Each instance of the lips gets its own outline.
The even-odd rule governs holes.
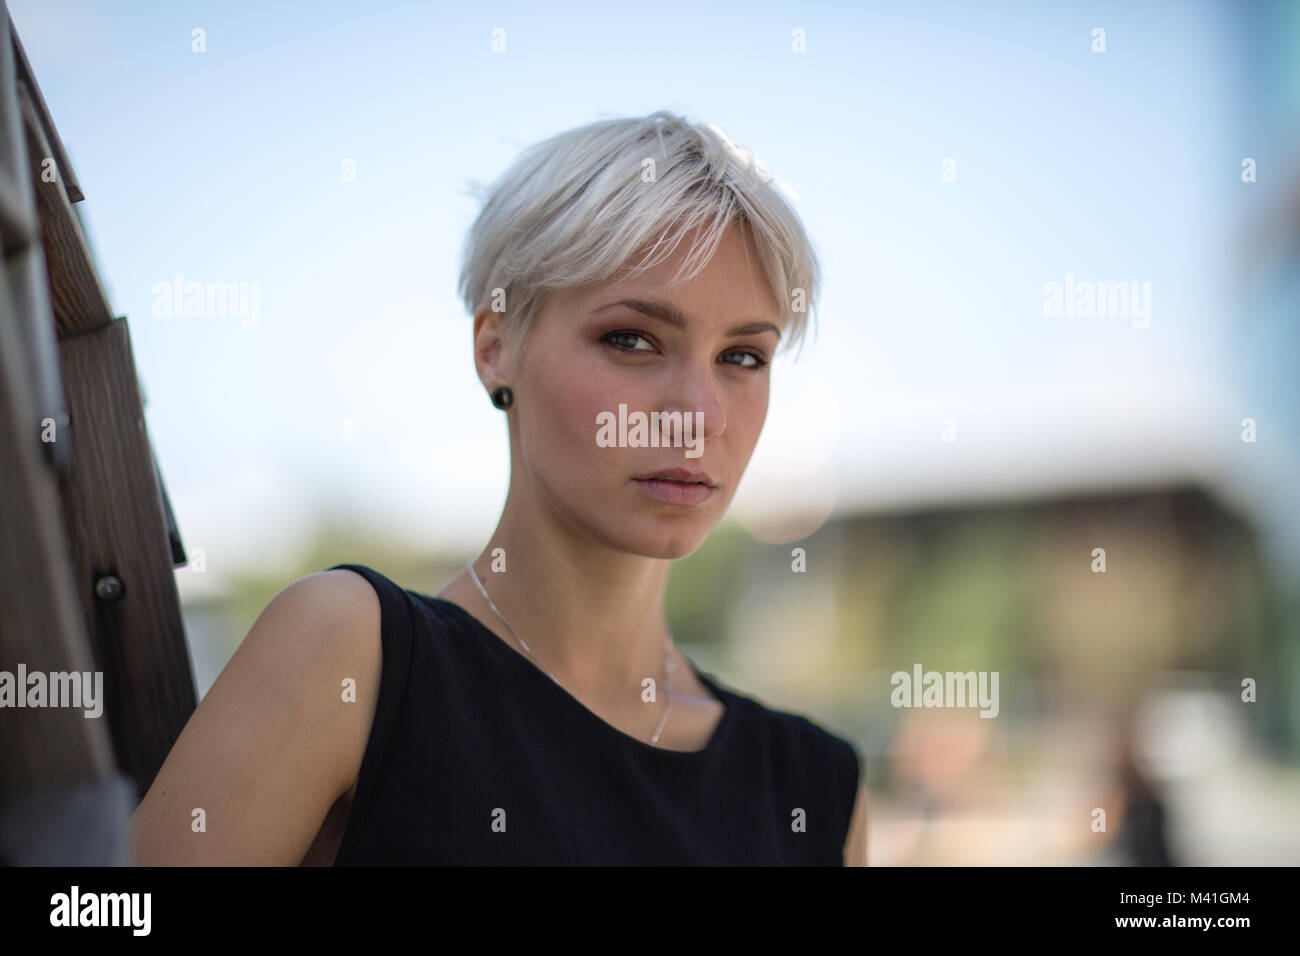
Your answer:
[[[669,483],[698,484],[711,488],[716,488],[716,483],[706,472],[677,468],[671,468],[635,477],[639,481],[663,481]]]
[[[716,487],[707,476],[699,472],[692,473],[683,469],[673,469],[633,480],[640,491],[648,497],[663,504],[689,507],[701,504],[710,498],[715,492]]]

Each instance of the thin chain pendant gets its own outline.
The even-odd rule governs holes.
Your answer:
[[[491,609],[523,649],[542,671],[558,686],[564,689],[562,684],[546,667],[514,630],[492,600],[478,577],[471,558],[465,565],[476,587]],[[671,672],[675,665],[669,651],[664,658],[666,689],[666,696],[664,709],[657,726],[649,742],[652,745],[657,746],[660,734],[666,722],[671,704],[672,686]],[[666,647],[671,648],[671,636],[666,642]]]

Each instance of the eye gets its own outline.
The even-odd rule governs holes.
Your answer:
[[[729,356],[733,357],[737,357],[743,360],[748,359],[748,362],[729,362],[725,364],[735,364],[741,367],[757,370],[769,364],[768,360],[758,353],[753,351],[743,350],[724,353],[723,359]]]
[[[635,346],[629,346],[617,344],[616,339],[626,339],[638,340],[648,343],[649,341],[646,337],[639,333],[625,330],[626,331],[617,331],[609,333],[602,337],[601,341],[610,343],[614,347],[624,351],[653,351],[653,347],[645,348],[639,348]]]
[[[601,341],[622,352],[643,351],[656,351],[650,339],[641,333],[629,330],[620,330],[608,333],[601,337]],[[760,353],[752,350],[735,350],[723,354],[720,360],[725,364],[732,364],[752,371],[756,371],[768,365],[769,361]],[[620,343],[627,340],[645,342],[644,347]],[[723,361],[729,358],[739,358],[739,361]]]

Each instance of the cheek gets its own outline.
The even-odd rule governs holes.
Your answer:
[[[729,446],[729,455],[742,472],[747,468],[764,426],[768,408],[768,390],[763,388],[762,393],[751,396],[738,403],[728,416],[728,426],[723,439]]]
[[[752,393],[743,395],[728,413],[729,431],[734,423],[736,436],[751,445],[756,443],[764,425],[769,405],[769,389],[765,387],[756,387]]]
[[[578,477],[592,474],[593,470],[613,465],[618,449],[600,447],[596,442],[598,413],[609,411],[617,413],[619,401],[634,406],[637,398],[628,392],[625,380],[603,369],[588,367],[570,368],[555,376],[548,385],[545,401],[531,422],[536,434],[544,436],[544,446],[534,442],[533,453],[547,458],[540,464],[550,472],[572,472]]]
[[[756,438],[763,428],[769,407],[770,395],[769,389],[765,387],[761,392],[761,398],[758,402],[755,409],[753,419],[753,430]]]

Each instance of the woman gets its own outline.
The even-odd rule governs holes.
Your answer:
[[[866,813],[858,753],[850,744],[801,716],[770,709],[703,674],[674,646],[662,609],[670,561],[694,553],[727,509],[759,437],[768,407],[770,363],[778,346],[801,338],[817,281],[818,263],[795,213],[745,152],[712,129],[661,111],[644,118],[599,121],[532,146],[492,187],[467,242],[460,290],[472,315],[475,363],[486,392],[507,417],[512,465],[505,509],[488,545],[434,597],[403,589],[369,567],[344,564],[294,582],[270,603],[185,728],[134,817],[136,862],[307,864],[866,864]]]

